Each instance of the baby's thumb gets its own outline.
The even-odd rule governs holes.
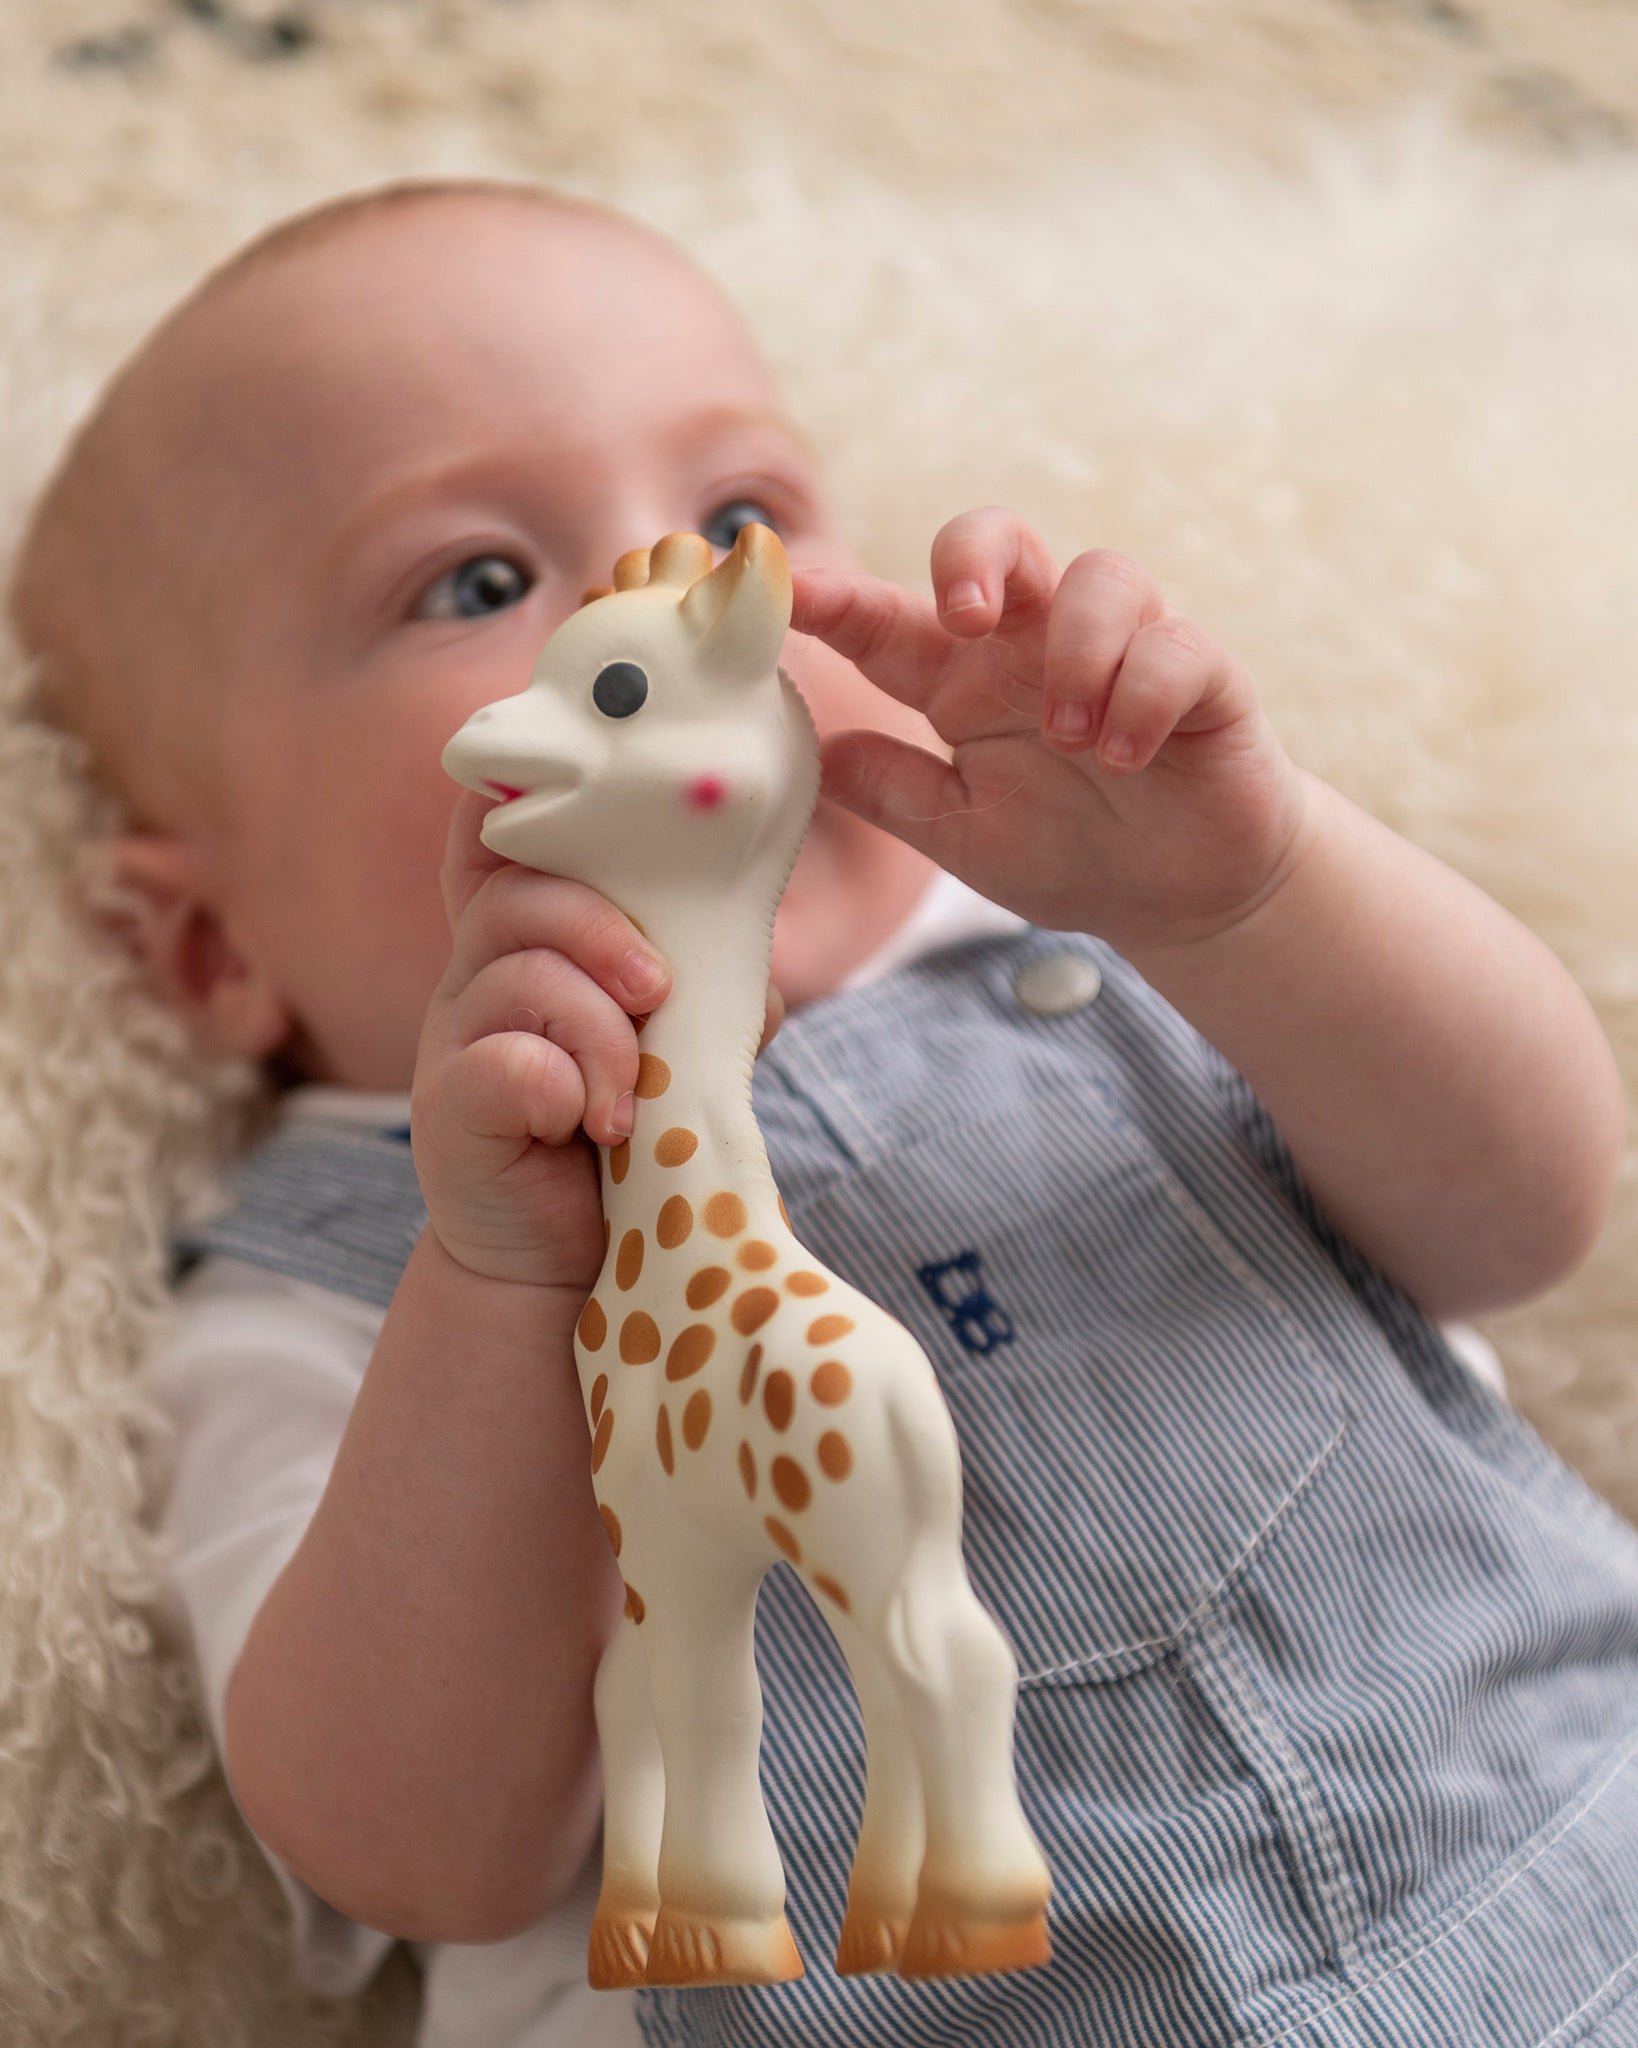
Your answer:
[[[484,820],[497,805],[497,801],[472,790],[463,790],[455,804],[450,823],[440,881],[446,913],[452,932],[470,900],[489,875],[508,864],[505,857],[491,851],[482,841],[481,830]]]
[[[949,820],[964,816],[970,807],[965,787],[956,769],[930,752],[878,732],[864,731],[838,734],[825,741],[821,758],[821,794],[942,863],[941,850],[949,836]]]

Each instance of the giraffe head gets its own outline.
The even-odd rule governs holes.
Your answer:
[[[770,529],[751,524],[716,568],[706,540],[683,532],[620,558],[611,590],[596,592],[551,635],[523,692],[478,710],[447,744],[442,763],[457,782],[503,800],[485,820],[482,838],[492,850],[532,867],[586,881],[619,902],[623,884],[635,881],[687,889],[730,884],[751,868],[783,860],[774,881],[782,883],[817,795],[817,748],[812,723],[798,690],[776,666],[791,614],[792,585],[784,549]]]

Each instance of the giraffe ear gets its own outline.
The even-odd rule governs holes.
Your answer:
[[[767,526],[752,524],[741,529],[731,553],[707,575],[695,582],[681,599],[681,614],[700,637],[699,650],[702,661],[727,682],[749,682],[774,670],[788,628],[792,609],[792,583],[787,557],[779,539]]]
[[[618,558],[614,566],[614,589],[621,592],[646,586],[650,578],[650,550],[646,548],[628,550]]]

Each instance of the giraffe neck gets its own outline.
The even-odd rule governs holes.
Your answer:
[[[683,1193],[693,1201],[726,1190],[748,1199],[752,1188],[772,1189],[771,1173],[751,1105],[751,1075],[764,1024],[774,911],[784,883],[782,875],[757,904],[701,903],[696,893],[668,893],[662,885],[629,891],[621,906],[638,923],[672,969],[672,991],[641,1030],[643,1062],[631,1141],[630,1170],[621,1181],[605,1177],[604,1208],[617,1237],[626,1221],[652,1214],[656,1189]],[[654,1149],[667,1132],[688,1132],[696,1142],[688,1158],[673,1166],[662,1165]]]

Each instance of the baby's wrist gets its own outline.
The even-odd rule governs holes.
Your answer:
[[[504,1250],[465,1241],[456,1233],[447,1239],[430,1220],[419,1248],[446,1285],[471,1294],[473,1309],[483,1315],[487,1329],[496,1315],[524,1318],[543,1339],[572,1339],[589,1291],[581,1282],[567,1281],[545,1269],[539,1248]]]
[[[1303,893],[1299,881],[1324,833],[1324,785],[1302,770],[1294,770],[1299,806],[1296,821],[1286,836],[1277,857],[1255,888],[1238,900],[1184,913],[1168,926],[1152,925],[1128,943],[1106,934],[1119,953],[1154,987],[1175,1001],[1169,990],[1208,978],[1215,982],[1234,979],[1279,932],[1286,905]]]

